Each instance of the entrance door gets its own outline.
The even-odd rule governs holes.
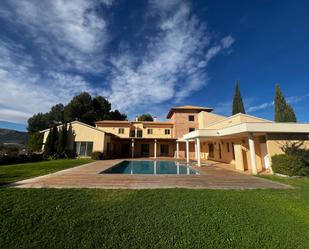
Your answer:
[[[149,155],[149,144],[141,144],[141,155],[144,157],[148,157]]]
[[[130,156],[130,144],[122,144],[121,147],[121,157],[125,157],[126,158]]]
[[[262,162],[264,170],[265,169],[269,169],[270,167],[269,155],[268,155],[266,143],[260,143],[260,147]]]
[[[169,145],[167,144],[160,144],[160,155],[163,156],[168,156],[169,154]]]

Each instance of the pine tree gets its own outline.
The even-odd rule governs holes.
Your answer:
[[[245,114],[245,110],[239,87],[238,83],[236,80],[235,91],[233,101],[233,106],[232,115],[239,114],[237,113],[241,113]]]
[[[296,122],[296,116],[292,107],[292,106],[287,103],[283,94],[281,90],[279,85],[276,85],[275,95],[274,100],[274,110],[275,116],[274,118],[275,122]]]

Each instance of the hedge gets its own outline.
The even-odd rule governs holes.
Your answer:
[[[35,162],[44,160],[43,155],[41,154],[28,154],[30,155],[25,155],[11,156],[5,155],[7,156],[0,156],[0,165],[4,165],[15,164],[31,162]]]
[[[276,155],[272,157],[272,168],[275,173],[278,173],[290,176],[309,176],[309,168],[306,164],[300,157],[292,155],[282,154],[280,155]]]
[[[104,154],[102,152],[98,151],[93,151],[95,152],[92,152],[91,158],[95,160],[103,160],[104,158]]]

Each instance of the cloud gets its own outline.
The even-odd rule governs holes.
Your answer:
[[[84,72],[99,70],[103,65],[97,53],[102,50],[108,41],[107,22],[97,11],[99,4],[103,4],[108,7],[112,4],[112,1],[78,0],[73,1],[57,0],[50,1],[46,0],[35,0],[31,1],[23,0],[9,0],[7,8],[2,10],[9,14],[3,17],[14,25],[17,25],[27,30],[27,36],[31,37],[36,46],[40,46],[41,59],[55,68],[64,70],[67,69],[77,69]]]
[[[148,12],[152,23],[155,22],[155,32],[149,36],[148,42],[145,46],[145,51],[142,56],[129,50],[121,51],[120,55],[111,57],[111,61],[113,66],[109,79],[112,87],[105,93],[110,96],[110,100],[119,108],[128,112],[143,108],[145,109],[149,108],[154,104],[161,103],[173,99],[178,102],[189,96],[193,91],[197,91],[208,82],[208,77],[206,69],[209,62],[222,51],[230,47],[235,40],[230,36],[224,37],[219,41],[215,41],[208,31],[205,24],[203,23],[192,13],[190,4],[186,2],[173,0],[174,1],[150,1]]]
[[[0,100],[0,119],[17,122],[26,122],[27,118],[35,113],[48,111],[51,106],[60,102],[65,103],[81,91],[87,91],[94,94],[100,94],[109,98],[113,105],[131,116],[141,112],[151,110],[160,112],[168,101],[175,103],[180,102],[207,84],[208,80],[207,68],[210,61],[224,51],[229,51],[235,39],[230,35],[219,38],[215,38],[208,29],[205,23],[200,21],[192,11],[191,6],[187,1],[172,0],[168,1],[156,1],[150,0],[143,18],[143,23],[134,30],[143,36],[141,40],[132,35],[133,39],[139,39],[128,42],[124,39],[120,39],[118,49],[113,42],[113,30],[110,26],[113,20],[108,19],[116,2],[109,0],[77,0],[73,1],[57,0],[50,1],[46,0],[10,0],[4,2],[0,8],[0,18],[13,32],[4,32],[0,39],[0,81],[1,85]],[[130,42],[141,44],[138,48],[130,46]],[[96,79],[95,85],[91,80]],[[142,28],[147,26],[146,31]]]
[[[92,89],[88,83],[80,76],[51,71],[49,71],[43,75],[40,73],[34,71],[33,59],[27,53],[26,55],[23,47],[11,41],[5,42],[0,40],[0,78],[1,82],[0,101],[0,119],[3,120],[23,123],[34,113],[48,110],[54,104],[59,102],[66,103],[73,95],[85,90],[92,92]]]
[[[269,101],[271,102],[265,102],[261,104],[252,106],[249,107],[247,111],[250,113],[250,112],[254,112],[262,110],[267,109],[274,106],[274,101]],[[298,96],[290,96],[286,98],[286,100],[289,104],[293,104],[304,101],[309,97],[309,94],[304,94],[306,95]]]

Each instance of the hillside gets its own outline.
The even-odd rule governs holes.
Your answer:
[[[0,143],[8,143],[21,144],[25,145],[26,144],[28,139],[28,135],[27,132],[22,132],[14,130],[8,129],[6,129],[0,128]]]

